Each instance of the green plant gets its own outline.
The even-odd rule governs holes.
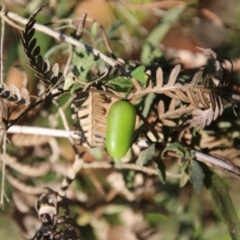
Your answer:
[[[181,7],[170,8],[155,29],[151,31],[142,43],[141,59],[137,61],[124,59],[110,46],[114,39],[114,33],[130,33],[118,22],[107,30],[94,21],[92,27],[86,28],[87,15],[83,15],[76,28],[75,24],[65,25],[70,19],[54,22],[51,27],[36,23],[36,18],[41,12],[43,6],[37,9],[27,20],[3,9],[0,13],[1,18],[16,28],[12,21],[25,25],[20,39],[29,65],[35,74],[35,82],[38,87],[29,93],[25,84],[20,92],[15,85],[10,88],[2,82],[0,92],[2,129],[9,133],[13,128],[27,134],[27,127],[13,125],[18,122],[33,125],[31,135],[23,136],[14,135],[11,139],[12,143],[3,145],[6,150],[3,160],[7,167],[3,175],[11,185],[6,187],[6,192],[12,192],[17,216],[27,217],[33,206],[31,198],[32,194],[39,195],[36,209],[42,225],[39,230],[35,228],[34,240],[49,238],[59,239],[60,237],[77,239],[77,234],[81,235],[82,239],[98,239],[102,232],[117,228],[123,229],[143,239],[153,239],[163,233],[169,239],[210,239],[212,229],[204,223],[209,221],[220,226],[221,222],[217,218],[207,194],[210,190],[219,210],[227,225],[232,239],[238,239],[239,220],[227,191],[225,183],[218,178],[215,172],[215,168],[234,177],[240,177],[240,169],[235,163],[239,157],[239,124],[233,113],[231,106],[239,99],[239,94],[231,91],[230,69],[227,60],[218,60],[214,51],[202,49],[198,51],[206,58],[206,65],[198,69],[189,70],[178,64],[171,66],[170,61],[164,61],[163,52],[157,45],[175,22],[191,7],[183,3]],[[36,30],[61,41],[50,44],[48,52],[44,55],[35,34]],[[68,143],[56,140],[56,136],[69,137]],[[67,172],[64,164],[67,160],[74,161]],[[55,10],[59,15],[64,5],[63,1]],[[70,192],[71,202],[65,198],[67,191]],[[200,207],[203,200],[210,203]],[[25,234],[30,232],[26,223]],[[44,192],[43,184],[48,187]],[[65,176],[60,186],[62,175]],[[170,215],[171,221],[165,220]],[[112,158],[119,160],[113,163]],[[58,184],[58,189],[53,188]]]

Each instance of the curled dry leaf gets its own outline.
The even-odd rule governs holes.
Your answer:
[[[217,103],[216,101],[215,109],[212,108],[212,106],[209,108],[204,110],[200,109],[195,109],[192,113],[193,116],[192,119],[186,121],[183,125],[188,125],[188,127],[198,127],[203,128],[210,125],[213,120],[216,120],[217,117],[222,114],[223,110],[223,105],[219,96],[218,101]]]
[[[78,131],[79,135],[81,136],[80,143],[88,146],[89,147],[103,147],[105,140],[106,128],[107,114],[111,104],[114,100],[111,99],[107,94],[105,95],[101,93],[95,92],[75,92],[75,97],[72,106],[74,113],[72,117],[75,121],[74,125]]]
[[[170,103],[168,111],[165,111],[165,105],[163,100],[160,100],[158,104],[158,115],[159,119],[163,125],[171,127],[174,127],[178,124],[175,122],[171,120],[173,119],[177,119],[181,117],[183,115],[191,113],[194,109],[197,109],[194,106],[190,105],[185,105],[181,104],[180,106],[176,108],[176,99],[172,99]]]
[[[184,103],[191,105],[197,109],[204,109],[213,108],[214,114],[213,120],[214,118],[215,120],[217,115],[218,117],[221,111],[222,112],[223,106],[221,101],[221,97],[216,93],[214,87],[208,87],[200,83],[202,80],[202,72],[200,71],[194,74],[191,83],[183,85],[176,81],[181,69],[180,65],[176,65],[172,70],[170,74],[166,84],[163,84],[163,72],[161,68],[158,68],[156,74],[156,84],[154,87],[151,78],[147,86],[144,90],[136,81],[133,81],[134,86],[136,91],[129,94],[128,97],[129,99],[134,98],[139,98],[150,93],[160,94],[164,94],[172,99],[180,100]],[[169,113],[172,113],[173,105],[174,107],[174,102],[171,102],[170,105]],[[160,113],[161,117],[163,112],[162,108],[162,104],[161,102],[159,107]],[[185,108],[184,107],[180,107],[181,111]]]

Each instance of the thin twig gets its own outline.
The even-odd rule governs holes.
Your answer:
[[[6,168],[6,144],[7,136],[6,138],[6,133],[4,130],[3,142],[2,147],[3,153],[1,157],[2,159],[2,176],[1,193],[0,204],[2,209],[4,209],[4,204],[5,188],[5,184]]]
[[[127,169],[132,170],[139,171],[149,174],[155,175],[159,175],[159,171],[158,170],[147,167],[142,167],[135,165],[137,164],[124,163],[120,163],[122,164],[118,164],[114,166],[115,168],[120,169]],[[178,174],[172,173],[168,171],[166,171],[166,176],[169,177],[177,178],[181,178],[181,174]]]
[[[60,115],[63,125],[65,129],[65,130],[70,131],[70,128],[65,114],[61,106],[60,107],[59,98],[58,96],[53,99],[53,103],[57,106],[59,115]],[[72,60],[73,54],[73,48],[70,44],[70,52],[64,71],[64,76],[65,78],[69,70],[70,64]],[[74,141],[72,137],[70,136],[69,135],[68,139],[73,148],[75,152],[76,154],[77,152],[77,150],[74,144]]]
[[[7,127],[6,126],[7,130],[9,127],[14,125],[14,123],[15,123],[24,115],[32,109],[38,105],[42,103],[48,99],[54,98],[55,96],[59,96],[60,94],[64,94],[62,93],[64,92],[60,91],[58,92],[57,92],[53,94],[51,94],[45,97],[44,98],[40,97],[34,102],[30,104],[23,109],[14,116],[14,119],[13,119],[9,121]]]
[[[53,103],[57,106],[59,115],[60,115],[64,128],[66,131],[70,131],[70,128],[65,114],[62,108],[59,103],[59,100],[57,99],[53,99]],[[68,140],[69,138],[69,141],[73,147],[75,151],[76,148],[74,146],[74,142],[73,138],[69,135]]]
[[[20,30],[21,32],[24,28],[18,25],[14,22],[8,18],[3,16],[3,15],[7,14],[5,12],[1,11],[0,12],[0,17],[4,19],[4,21],[8,23],[8,24],[14,28]]]
[[[70,67],[71,61],[72,63],[73,53],[73,49],[71,45],[68,47],[70,48],[70,52],[67,60],[66,65],[64,69],[63,75],[65,76],[63,77],[66,77]]]
[[[74,99],[74,98],[73,94],[72,96],[70,96],[68,100],[62,105],[62,109],[63,111],[67,109],[72,103]],[[54,116],[56,118],[58,118],[60,114],[58,113],[60,112],[56,112]]]
[[[10,127],[7,131],[7,133],[29,134],[46,135],[46,136],[59,137],[67,138],[71,137],[77,139],[81,138],[80,137],[76,132],[56,129],[43,128],[39,127],[33,127],[19,126],[15,125]],[[211,164],[227,170],[237,174],[239,175],[239,170],[238,166],[237,166],[232,163],[230,163],[219,158],[206,154],[200,152],[192,149],[192,153],[194,153],[196,157],[199,161]],[[150,143],[145,140],[141,140],[138,144],[139,146],[146,147],[150,145],[152,143]],[[101,162],[100,164],[102,168],[111,168],[111,164],[107,163],[103,163]],[[156,174],[158,173],[154,170],[150,170],[150,172],[146,169],[145,169],[148,173]],[[142,171],[139,167],[133,167],[133,170],[137,170]],[[127,167],[128,165],[123,164],[122,162],[121,168]],[[95,166],[99,167],[97,162]],[[130,165],[131,168],[134,165]],[[88,166],[84,164],[84,166],[86,166],[87,167]],[[91,166],[94,167],[94,164]]]
[[[61,189],[60,187],[59,194],[60,196],[64,196],[66,195],[66,191],[71,183],[75,178],[78,172],[81,170],[84,163],[84,161],[82,157],[83,154],[75,154],[75,156],[74,163],[69,168],[66,176],[63,180],[61,184]]]
[[[95,83],[99,82],[100,80],[105,78],[108,74],[110,69],[108,68],[102,73],[103,74],[90,82],[91,83],[86,84],[86,85],[83,90],[84,91],[85,91],[91,86]],[[78,81],[76,78],[76,83]]]
[[[142,167],[138,166],[135,164],[127,163],[113,164],[106,162],[96,162],[88,163],[84,162],[83,167],[84,169],[93,168],[97,168],[108,169],[112,168],[119,169],[125,169],[138,171],[143,172],[150,175],[159,175],[158,171],[155,169],[148,167]],[[168,177],[179,178],[182,176],[179,174],[177,174],[166,171],[166,176]]]
[[[229,161],[223,160],[217,157],[209,155],[193,149],[190,149],[191,153],[193,153],[197,160],[205,163],[210,164],[213,166],[215,166],[225,170],[230,171],[238,176],[240,176],[240,167],[237,166],[233,163]],[[144,140],[142,140],[138,142],[138,145],[142,147],[146,147],[150,146],[151,143]],[[165,147],[169,144],[165,144],[163,143],[165,146]],[[176,156],[176,154],[173,155]]]
[[[191,150],[191,151],[199,161],[204,162],[211,163],[209,164],[215,165],[219,167],[233,172],[239,175],[240,174],[240,170],[237,166],[232,163],[230,163],[226,161],[222,160],[218,158],[201,152],[195,150]]]
[[[6,167],[6,163],[5,159],[6,155],[6,136],[5,129],[0,129],[2,135],[3,133],[2,151],[3,149],[2,160],[2,178],[1,191],[0,204],[2,208],[3,209],[4,209],[4,205],[5,187],[5,177],[6,171],[5,173]],[[4,41],[5,27],[5,22],[3,18],[1,21],[1,33],[0,52],[0,86],[3,86],[4,71],[3,58]],[[4,113],[5,108],[4,107],[4,103],[1,104],[2,108],[3,109],[0,109],[2,112],[1,117],[2,117],[1,121],[2,123],[5,114]],[[4,12],[5,8],[3,5],[3,10]],[[5,127],[5,124],[2,125]]]
[[[96,56],[101,58],[104,61],[113,67],[116,68],[124,74],[125,76],[129,76],[125,69],[121,66],[113,59],[104,54],[100,51],[89,46],[75,39],[74,38],[61,33],[41,24],[36,23],[35,22],[34,27],[37,31],[42,32],[58,40],[67,42],[73,45],[74,46],[79,47],[88,51],[92,53]],[[1,11],[0,13],[0,17],[4,19],[10,18],[12,20],[24,25],[27,24],[28,20],[14,13],[10,12],[5,12]]]
[[[3,84],[3,76],[4,72],[3,57],[4,42],[5,26],[5,22],[3,18],[1,20],[1,35],[0,50],[0,86],[4,85]],[[3,11],[5,10],[3,6]]]
[[[80,20],[80,24],[79,22],[77,30],[76,33],[76,34],[80,39],[82,36],[82,35],[85,24],[87,16],[87,12],[86,14],[85,12]]]
[[[107,49],[112,55],[113,53],[113,51],[110,45],[110,43],[108,39],[107,34],[104,28],[101,24],[99,24],[101,33],[102,33],[103,39]]]
[[[71,137],[72,138],[79,139],[79,135],[74,131],[69,131],[58,129],[53,129],[38,127],[30,127],[26,126],[12,125],[7,131],[7,133],[27,134],[43,135],[47,136],[58,137],[67,138]]]

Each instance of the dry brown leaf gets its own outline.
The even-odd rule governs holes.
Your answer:
[[[80,143],[86,145],[90,147],[103,147],[105,140],[106,126],[107,116],[108,110],[110,106],[115,100],[114,98],[112,101],[110,96],[95,92],[89,92],[81,93],[77,93],[74,101],[72,107],[74,111],[73,118],[75,121],[75,126],[81,136]]]

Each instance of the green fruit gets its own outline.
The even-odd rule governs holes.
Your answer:
[[[117,159],[121,158],[125,155],[132,144],[135,124],[136,118],[136,111],[134,106],[126,100],[121,100],[114,103],[111,107],[109,111],[107,120],[106,137],[106,147],[109,154],[112,158]]]

